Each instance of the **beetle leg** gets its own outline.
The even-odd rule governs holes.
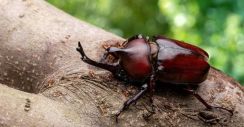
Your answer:
[[[155,112],[155,106],[153,101],[153,97],[155,90],[155,74],[152,74],[150,77],[148,91],[149,89],[149,95],[151,107],[151,110],[149,110],[146,108],[148,112],[148,114],[143,114],[143,118],[146,120],[148,120],[150,116],[151,117]]]
[[[123,106],[115,116],[116,118],[116,122],[118,122],[118,118],[121,113],[126,109],[133,103],[137,101],[148,89],[148,84],[144,84],[144,86],[143,84],[140,90],[137,94],[126,101],[123,105]]]
[[[117,66],[113,65],[106,64],[98,62],[92,60],[88,57],[87,56],[84,51],[79,41],[78,44],[78,48],[75,49],[81,54],[81,60],[85,62],[94,66],[99,67],[106,70],[111,71],[109,72],[115,73],[116,71]]]
[[[185,90],[193,95],[195,96],[193,97],[195,97],[204,105],[205,105],[206,108],[210,109],[217,108],[225,110],[231,113],[232,116],[233,114],[233,110],[229,110],[229,109],[223,107],[213,106],[212,106],[205,101],[200,95],[193,90],[191,89],[185,89]]]
[[[150,102],[152,105],[152,109],[151,113],[153,114],[155,111],[155,106],[153,102],[153,97],[155,90],[155,74],[152,74],[150,77],[149,87],[150,97]]]

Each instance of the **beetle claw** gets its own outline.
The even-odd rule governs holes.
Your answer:
[[[123,111],[128,108],[130,104],[127,104],[128,101],[126,101],[123,106],[115,115],[116,123],[118,123],[118,118]]]
[[[215,109],[213,108],[217,109],[221,109],[226,111],[230,113],[232,117],[234,115],[233,112],[234,111],[223,107],[217,107],[213,106],[212,109]]]
[[[122,112],[119,112],[115,114],[115,120],[117,124],[118,122],[118,118],[121,113]]]

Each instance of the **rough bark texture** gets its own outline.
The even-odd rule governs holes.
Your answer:
[[[244,126],[244,112],[243,87],[238,83],[228,76],[215,69],[211,69],[207,80],[199,85],[197,92],[211,104],[225,107],[236,110],[231,118],[228,113],[223,111],[213,111],[219,120],[216,124],[209,124],[205,123],[199,119],[198,114],[206,108],[193,97],[172,86],[158,87],[154,99],[154,103],[156,107],[156,113],[146,120],[143,116],[149,113],[146,109],[150,108],[149,100],[147,96],[143,97],[135,106],[132,106],[119,117],[119,123],[115,123],[115,120],[113,116],[127,98],[137,91],[137,87],[127,85],[114,79],[109,72],[87,65],[80,60],[79,55],[75,50],[78,41],[81,41],[85,51],[89,56],[95,60],[99,60],[103,53],[102,45],[105,43],[115,43],[123,41],[123,39],[115,35],[76,19],[55,8],[41,0],[0,0],[0,73],[0,105],[0,126],[65,126],[160,126],[220,126],[224,125],[229,126]]]

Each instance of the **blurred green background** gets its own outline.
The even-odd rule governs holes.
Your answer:
[[[243,71],[244,63],[244,0],[46,0],[57,7],[74,16],[95,25],[125,38],[126,38],[139,33],[150,36],[160,34],[176,39],[185,41],[201,47],[209,53],[211,65],[225,72],[235,78],[242,84],[244,85],[244,69]]]

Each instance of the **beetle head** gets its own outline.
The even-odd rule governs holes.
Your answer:
[[[130,38],[126,41],[123,44],[123,48],[111,47],[107,49],[107,52],[119,58],[119,63],[121,67],[131,78],[138,79],[144,79],[151,74],[152,70],[152,67],[150,59],[151,55],[150,57],[151,52],[150,48],[148,39],[144,37],[141,35],[137,35]]]

